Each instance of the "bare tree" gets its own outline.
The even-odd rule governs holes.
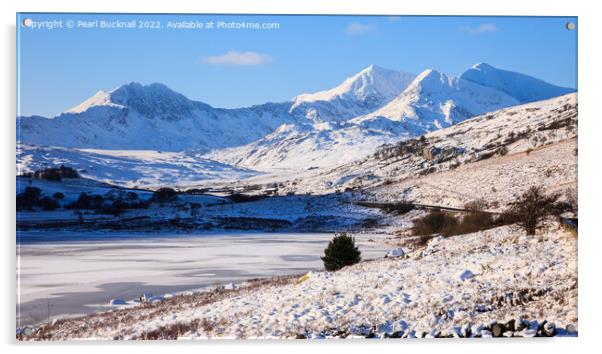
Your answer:
[[[542,227],[542,223],[545,218],[551,215],[559,215],[562,211],[558,201],[560,194],[555,194],[545,195],[540,187],[533,186],[527,191],[519,197],[516,201],[511,204],[510,212],[516,216],[518,224],[526,231],[527,235],[535,235],[536,231]]]

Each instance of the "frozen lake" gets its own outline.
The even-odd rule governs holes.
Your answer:
[[[323,269],[320,257],[333,234],[305,233],[238,233],[160,236],[113,234],[83,235],[47,232],[41,233],[19,232],[20,242],[17,246],[17,281],[18,288],[17,325],[23,325],[44,321],[50,316],[83,314],[112,308],[106,305],[111,298],[132,299],[143,293],[164,294],[276,275],[300,273],[316,269]],[[380,243],[367,241],[383,235],[357,234],[356,239],[364,259],[384,257],[388,249]]]

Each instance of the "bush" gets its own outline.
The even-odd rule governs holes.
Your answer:
[[[126,194],[128,200],[138,200],[138,194],[134,192],[127,192],[127,196]]]
[[[494,219],[492,214],[480,211],[474,211],[465,215],[459,220],[455,217],[447,213],[439,211],[432,211],[421,219],[414,220],[413,234],[419,236],[424,236],[436,234],[440,234],[444,236],[451,236],[472,233],[492,228],[498,226]]]
[[[335,271],[349,265],[355,264],[361,261],[361,253],[355,243],[355,239],[347,234],[346,232],[335,234],[334,238],[330,241],[327,247],[324,251],[324,256],[321,258],[327,271]]]
[[[82,192],[77,200],[70,204],[65,207],[68,209],[88,209],[92,210],[99,209],[103,208],[104,202],[104,198],[100,195],[92,195]]]
[[[494,222],[496,226],[501,226],[514,224],[518,222],[519,221],[519,217],[510,211],[508,210],[509,211],[505,211],[500,214],[495,218]]]
[[[252,202],[261,200],[266,198],[268,196],[264,195],[251,195],[239,193],[235,193],[231,195],[230,194],[229,199],[232,201],[236,203]]]
[[[111,204],[102,206],[102,209],[98,210],[97,213],[118,216],[124,212],[130,209],[145,209],[149,207],[149,203],[144,201],[133,200],[119,199],[115,199]]]
[[[511,204],[510,213],[516,216],[518,223],[525,231],[527,235],[535,235],[536,231],[542,227],[543,220],[549,216],[554,215],[558,215],[564,211],[562,206],[557,202],[560,196],[559,194],[544,195],[542,189],[536,186],[532,187]]]
[[[166,187],[162,187],[164,188],[160,188],[153,193],[152,198],[153,201],[163,203],[163,202],[167,202],[176,201],[178,198],[177,193],[174,189]]]
[[[412,229],[414,235],[429,235],[437,233],[448,234],[450,230],[456,227],[459,221],[454,217],[446,213],[441,211],[437,211],[433,210],[423,217],[414,221],[414,225]]]
[[[471,201],[465,204],[464,207],[465,209],[470,211],[474,213],[475,212],[480,212],[484,210],[488,207],[488,204],[486,200],[482,199],[476,199],[478,200]]]
[[[17,194],[16,199],[16,208],[18,211],[23,210],[33,210],[34,207],[39,206],[41,194],[41,189],[34,187],[29,186],[21,193]]]
[[[492,214],[479,211],[475,211],[477,212],[472,212],[466,215],[462,218],[461,222],[454,227],[450,229],[446,235],[447,236],[465,234],[486,230],[491,228],[495,226]]]
[[[57,201],[62,200],[64,200],[64,194],[60,192],[57,192],[53,194],[52,198]]]
[[[58,201],[54,199],[48,197],[44,197],[40,199],[40,205],[44,211],[51,211],[55,210],[60,207],[60,205]]]
[[[60,181],[64,178],[78,178],[80,177],[78,173],[75,169],[62,165],[58,168],[53,167],[51,168],[47,168],[33,172],[25,173],[20,176],[24,177],[38,179],[42,179],[52,181]]]

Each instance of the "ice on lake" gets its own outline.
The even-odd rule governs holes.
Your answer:
[[[111,299],[135,299],[143,293],[164,294],[202,288],[213,285],[241,282],[248,279],[299,273],[322,268],[320,257],[333,234],[322,233],[239,233],[191,235],[181,235],[144,237],[140,235],[133,237],[122,234],[99,234],[96,239],[89,234],[84,238],[72,233],[66,234],[47,232],[40,234],[20,232],[20,239],[34,241],[18,244],[17,251],[18,296],[17,303],[17,318],[23,325],[45,321],[48,317],[89,313],[108,309],[107,305]],[[368,240],[379,236],[359,233],[356,238],[364,259],[383,257],[388,251],[385,246]]]

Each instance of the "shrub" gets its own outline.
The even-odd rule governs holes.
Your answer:
[[[134,192],[127,192],[127,196],[126,194],[128,200],[138,200],[138,194]]]
[[[464,207],[465,209],[470,211],[471,212],[480,212],[486,209],[488,205],[488,203],[483,199],[479,199],[472,201],[465,204]]]
[[[53,167],[22,174],[21,176],[24,177],[54,181],[60,181],[64,178],[79,178],[79,174],[75,169],[61,165],[59,168]]]
[[[516,201],[511,204],[510,212],[515,215],[518,220],[518,224],[523,228],[528,235],[535,235],[536,231],[541,228],[543,219],[551,215],[557,215],[562,213],[563,209],[558,202],[560,195],[558,194],[545,195],[540,187],[533,186],[516,200]]]
[[[41,189],[34,187],[29,186],[21,193],[17,194],[16,199],[16,208],[18,211],[23,210],[33,210],[34,207],[39,206],[40,199],[41,195]]]
[[[167,202],[176,201],[178,198],[177,192],[174,189],[166,187],[162,187],[164,188],[160,188],[153,193],[152,198],[153,201],[162,203],[163,202]]]
[[[347,234],[346,232],[335,234],[334,238],[330,241],[327,247],[324,251],[324,256],[321,258],[327,271],[335,271],[349,265],[355,264],[361,261],[361,253],[355,243],[355,239]]]
[[[498,215],[494,220],[495,226],[501,226],[514,224],[518,222],[519,221],[519,217],[511,211],[507,210]]]
[[[480,212],[482,211],[476,211],[465,215],[459,223],[454,227],[450,229],[446,235],[447,236],[464,234],[476,232],[484,230],[491,228],[495,226],[494,222],[493,217],[490,213]]]
[[[575,214],[575,215],[578,214],[578,196],[577,189],[575,188],[570,188],[565,191],[566,202],[568,206],[568,210]]]
[[[60,192],[57,192],[53,194],[52,198],[57,201],[62,200],[64,200],[64,194]]]
[[[450,230],[456,227],[459,221],[454,217],[446,213],[441,211],[437,211],[433,210],[423,217],[414,221],[414,225],[412,229],[414,235],[429,235],[437,233],[448,234]]]
[[[40,205],[44,211],[51,211],[55,210],[60,207],[60,206],[59,202],[55,199],[53,199],[48,197],[44,197],[40,199]]]
[[[115,216],[119,216],[122,213],[130,209],[145,209],[149,207],[149,203],[145,201],[132,200],[124,199],[116,199],[109,205],[104,205],[97,213],[103,214],[107,214]]]
[[[459,220],[455,217],[447,213],[439,211],[432,211],[421,219],[414,220],[413,234],[419,236],[423,236],[435,234],[440,234],[446,236],[451,236],[472,233],[492,228],[498,226],[494,220],[493,215],[489,213],[483,212],[478,209],[477,210],[466,214]]]
[[[236,203],[252,202],[261,200],[266,198],[268,196],[262,195],[251,195],[239,193],[235,193],[231,195],[230,194],[229,199],[232,201]]]
[[[76,201],[66,206],[67,209],[102,209],[104,202],[104,198],[100,195],[92,195],[82,192]]]

